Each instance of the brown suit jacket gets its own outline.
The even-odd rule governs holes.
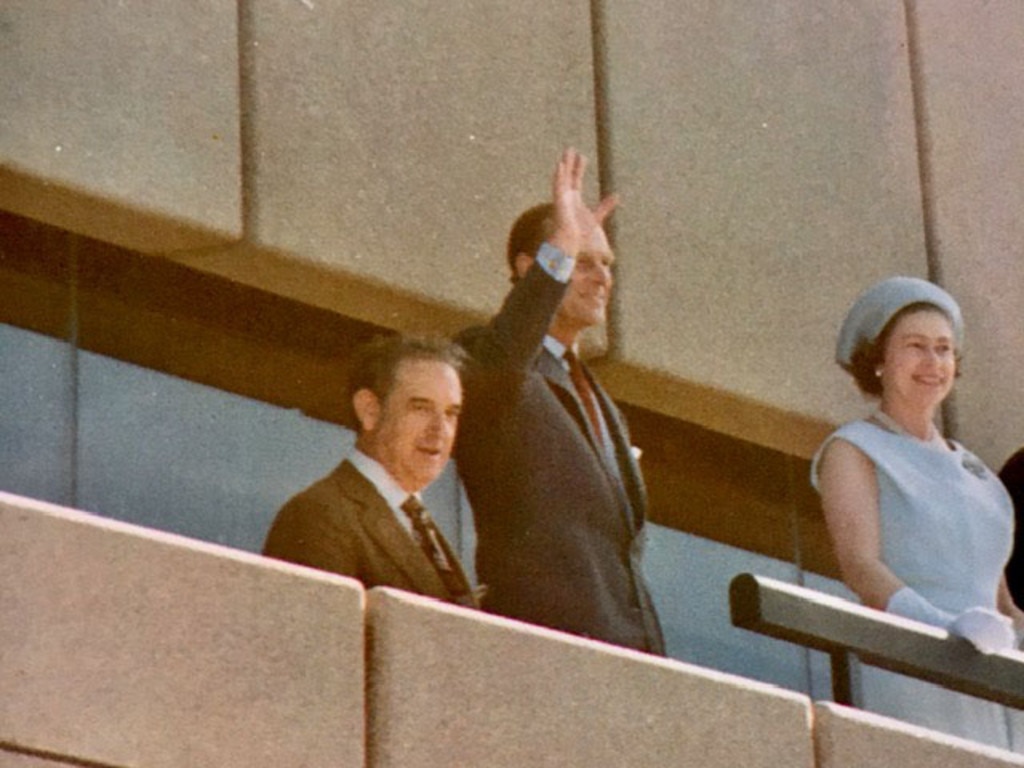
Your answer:
[[[441,541],[445,552],[470,596],[460,598],[449,591],[430,561],[375,488],[350,462],[344,461],[334,471],[288,501],[275,518],[264,545],[263,555],[359,579],[367,589],[379,586],[388,586],[466,605],[475,605],[475,600],[460,561],[447,542]]]

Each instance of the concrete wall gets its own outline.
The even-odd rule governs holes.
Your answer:
[[[0,710],[0,768],[41,768],[52,765],[167,767],[172,766],[463,766],[658,766],[673,765],[843,768],[941,766],[955,768],[1024,765],[1024,758],[824,702],[780,688],[380,588],[366,594],[350,580],[6,494],[0,496]]]
[[[964,442],[996,467],[1024,442],[1024,389],[1019,385],[1024,368],[1024,300],[1024,167],[1015,160],[1024,154],[1024,102],[1019,74],[1024,55],[1024,41],[1017,32],[1024,23],[1024,6],[1012,0],[982,3],[911,2],[909,6],[920,53],[918,65],[923,105],[922,121],[926,187],[934,252],[945,283],[963,305],[967,335],[964,370],[956,398],[959,433]]]
[[[818,702],[814,707],[816,765],[820,768],[890,768],[897,765],[903,768],[933,768],[940,766],[963,768],[989,768],[1024,765],[1024,756],[974,743],[829,702]]]
[[[1012,0],[981,4],[825,0],[812,8],[793,0],[765,4],[599,0],[553,4],[322,3],[311,0],[251,0],[237,6],[195,1],[159,11],[107,0],[79,11],[51,2],[16,0],[1,11],[0,207],[146,251],[166,252],[197,267],[387,327],[449,330],[493,311],[506,288],[501,243],[517,211],[547,194],[549,170],[561,146],[572,142],[594,157],[604,185],[624,196],[615,220],[621,272],[604,376],[619,397],[791,454],[808,456],[830,425],[861,411],[860,399],[830,359],[835,330],[848,304],[866,284],[894,272],[928,275],[929,257],[968,311],[971,373],[958,397],[961,436],[994,464],[1021,440],[1021,314],[1024,262],[1017,257],[1020,129],[1020,7]]]
[[[171,251],[197,248],[238,239],[242,233],[237,9],[234,4],[205,0],[167,4],[127,3],[117,0],[99,0],[86,4],[47,0],[7,0],[0,9],[0,160],[0,208],[140,251]]]
[[[0,768],[58,768],[63,765],[67,765],[67,763],[55,761],[40,757],[7,751],[0,747]]]
[[[926,274],[903,4],[838,0],[814,3],[786,0],[759,6],[755,14],[744,0],[710,3],[627,0],[607,3],[608,72],[614,182],[626,201],[617,223],[621,266],[618,322],[614,337],[616,370],[608,372],[635,401],[747,439],[793,451],[813,450],[821,436],[813,421],[775,419],[775,411],[824,419],[844,417],[857,404],[841,374],[831,363],[835,330],[853,296],[879,276],[894,273]],[[636,369],[663,372],[662,387],[650,387]]]
[[[362,588],[349,580],[0,493],[0,691],[0,746],[103,765],[160,767],[207,766],[359,765],[364,757]]]
[[[502,619],[483,616],[399,592],[377,589],[369,592],[369,753],[373,766],[413,768],[441,765],[534,766],[630,766],[699,765],[711,768],[731,766],[805,766],[811,763],[807,698],[780,689]]]
[[[242,14],[243,113],[246,163],[247,237],[242,247],[179,256],[190,263],[364,320],[403,330],[435,326],[451,330],[496,306],[508,284],[502,245],[510,219],[519,209],[550,197],[550,171],[562,145],[572,143],[594,156],[595,138],[590,6],[585,0],[550,4],[534,0],[497,6],[492,3],[303,3],[298,0],[255,0],[244,4]]]

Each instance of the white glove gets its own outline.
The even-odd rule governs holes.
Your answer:
[[[891,596],[886,607],[886,611],[907,618],[944,629],[947,629],[954,620],[954,615],[941,610],[928,601],[915,591],[909,587],[904,586]]]
[[[1010,618],[992,609],[981,607],[974,607],[966,610],[957,616],[949,627],[949,632],[964,638],[971,642],[977,650],[984,654],[989,654],[1014,648],[1016,638]]]

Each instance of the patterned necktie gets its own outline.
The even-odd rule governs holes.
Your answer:
[[[458,597],[468,592],[468,586],[454,569],[442,544],[443,536],[423,504],[415,496],[411,495],[401,504],[401,508],[409,518],[412,524],[414,537],[452,595]]]
[[[603,438],[595,393],[588,379],[578,358],[572,351],[567,349],[564,354],[564,358],[568,364],[570,377],[584,406],[598,443],[603,444]]]

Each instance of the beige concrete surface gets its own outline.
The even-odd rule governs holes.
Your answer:
[[[292,0],[254,0],[242,9],[249,246],[243,249],[181,256],[197,266],[391,328],[457,327],[478,313],[494,312],[508,284],[503,253],[506,231],[521,209],[550,196],[550,174],[562,146],[572,142],[593,155],[595,140],[590,3],[580,0],[552,4],[531,0],[515,4],[461,3],[327,3]]]
[[[922,728],[853,708],[841,706],[830,702],[817,702],[814,706],[814,736],[817,768],[939,768],[989,768],[1024,765],[1024,756]]]
[[[368,593],[369,764],[375,768],[449,765],[502,767],[541,766],[630,766],[700,765],[705,768],[744,766],[749,768],[811,766],[810,703],[805,697],[763,684],[443,604],[395,591],[376,589]]]
[[[0,598],[0,743],[86,762],[152,768],[190,766],[331,766],[362,765],[364,733],[362,588],[350,580],[5,494],[0,496]]]
[[[68,764],[66,763],[7,751],[0,747],[0,768],[59,768]]]
[[[0,12],[0,208],[139,251],[195,248],[237,239],[241,234],[241,157],[239,125],[237,4],[202,0],[161,4],[102,0],[73,4],[58,0],[5,0]]]
[[[896,273],[923,276],[927,273],[903,3],[832,0],[808,5],[796,0],[753,6],[742,0],[715,3],[612,0],[606,4],[611,147],[609,162],[623,206],[615,215],[619,261],[617,325],[612,335],[617,372],[611,371],[626,399],[732,434],[806,456],[825,431],[822,422],[839,422],[863,410],[852,384],[832,362],[834,339],[843,315],[857,294],[875,280]]]
[[[1024,266],[1024,168],[1018,160],[1024,155],[1024,80],[1020,77],[1024,51],[1024,5],[1014,0],[997,0],[985,3],[910,2],[911,18],[917,31],[919,76],[923,97],[924,154],[936,254],[945,285],[962,303],[967,331],[963,376],[956,387],[957,436],[996,470],[1024,441]]]
[[[863,287],[893,273],[926,276],[926,231],[946,284],[965,304],[970,344],[954,432],[995,467],[1024,439],[1024,373],[1020,204],[1024,186],[1015,162],[1024,142],[1019,79],[1021,5],[1014,0],[975,4],[826,0],[813,6],[786,0],[752,10],[750,4],[619,0],[519,5],[323,3],[306,0],[262,0],[226,5],[197,0],[168,7],[100,0],[84,9],[50,0],[11,0],[0,11],[0,208],[143,251],[166,252],[198,268],[393,329],[450,331],[493,313],[507,288],[502,248],[509,223],[522,208],[547,196],[550,168],[561,147],[572,142],[594,159],[601,113],[603,184],[623,197],[614,221],[620,268],[604,380],[619,398],[798,456],[809,456],[831,426],[865,410],[851,382],[831,361],[835,331],[847,306]]]

